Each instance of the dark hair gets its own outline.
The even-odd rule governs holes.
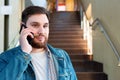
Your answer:
[[[38,6],[31,6],[27,7],[22,13],[22,17],[21,15],[22,21],[21,19],[22,23],[26,24],[27,21],[30,16],[36,14],[46,14],[46,15],[49,21],[50,19],[49,13],[45,8]],[[23,26],[22,24],[19,32],[20,33],[22,29],[22,27]],[[25,26],[25,25],[24,24],[24,26]]]
[[[31,15],[38,14],[46,14],[46,15],[49,21],[49,14],[47,10],[45,8],[37,6],[30,6],[26,8],[22,13],[22,23],[23,21],[26,25],[27,20]]]

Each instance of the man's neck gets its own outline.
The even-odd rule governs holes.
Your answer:
[[[32,53],[36,53],[45,51],[45,48],[39,48],[41,49],[36,48],[32,48],[31,54]]]

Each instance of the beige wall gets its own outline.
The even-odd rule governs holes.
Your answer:
[[[120,1],[118,0],[82,0],[82,1],[84,4],[85,9],[87,13],[86,14],[88,15],[89,19],[94,20],[95,18],[99,18],[104,26],[105,26],[106,31],[107,31],[110,36],[110,37],[114,43],[117,48],[117,49],[120,54],[120,35],[119,37],[120,31],[119,32],[120,28],[120,21],[119,23],[120,17],[120,4],[119,6]],[[108,74],[108,76],[109,80],[120,80],[120,67],[116,66],[118,65],[118,62],[117,58],[114,53],[110,46],[106,40],[103,34],[101,33],[99,28],[96,29],[98,30],[93,31],[93,50],[94,60],[98,61],[103,63],[104,67],[104,72]],[[92,11],[89,11],[89,7],[91,4],[91,8],[90,10]]]
[[[0,52],[2,52],[4,48],[4,15],[0,14]],[[4,5],[4,0],[1,0],[0,3],[0,7]]]
[[[74,11],[74,0],[66,0],[65,5],[66,3],[66,11]]]

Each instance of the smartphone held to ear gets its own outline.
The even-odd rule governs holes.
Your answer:
[[[27,28],[28,27],[24,24],[21,24],[21,27]]]
[[[28,35],[27,38],[29,44],[31,44],[32,39],[31,36]],[[22,27],[26,28],[28,27],[24,24],[21,24],[21,29]],[[31,33],[34,35],[32,32]]]

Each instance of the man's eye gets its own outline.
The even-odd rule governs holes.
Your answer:
[[[31,26],[34,27],[36,28],[40,26],[34,24],[34,25]]]
[[[49,27],[48,25],[45,25],[43,26],[44,28]]]

